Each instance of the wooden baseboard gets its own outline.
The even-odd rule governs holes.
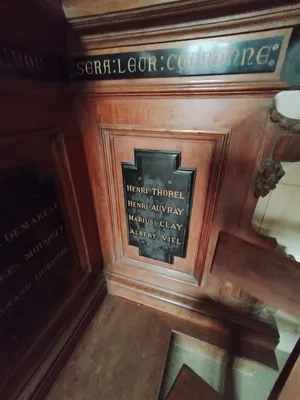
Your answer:
[[[94,286],[90,291],[89,295],[85,298],[75,317],[69,322],[58,340],[46,356],[37,367],[35,372],[28,381],[22,390],[14,399],[22,400],[26,399],[39,400],[45,399],[46,394],[48,393],[52,385],[62,369],[79,341],[88,325],[105,297],[107,293],[107,286],[103,275],[101,278],[96,281]]]
[[[139,282],[132,282],[128,281],[123,277],[119,277],[112,274],[107,274],[108,293],[128,299],[169,314],[200,327],[207,325],[209,319],[209,325],[219,330],[226,329],[230,333],[231,329],[238,333],[242,343],[238,356],[256,360],[269,366],[276,369],[277,365],[270,355],[276,347],[279,341],[279,336],[276,324],[272,322],[257,320],[252,315],[239,313],[217,303],[206,303],[201,300],[184,298],[177,294],[166,292],[160,289],[147,286]],[[257,348],[261,349],[262,357],[257,352]],[[264,359],[268,359],[265,363]]]

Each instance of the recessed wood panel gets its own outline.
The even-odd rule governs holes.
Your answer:
[[[1,216],[0,235],[0,354],[4,366],[0,373],[1,379],[0,392],[5,398],[12,393],[19,390],[23,379],[30,377],[40,360],[59,339],[66,322],[73,316],[79,307],[87,288],[95,277],[96,271],[91,271],[90,254],[83,225],[81,221],[65,140],[66,134],[59,129],[33,131],[26,132],[21,135],[0,139],[0,186],[1,190],[0,211]],[[29,391],[35,390],[34,382]]]
[[[110,203],[113,220],[115,248],[117,263],[134,263],[137,267],[167,274],[170,269],[183,273],[181,278],[195,283],[200,275],[203,268],[209,232],[220,186],[220,176],[226,157],[227,144],[229,137],[228,131],[211,132],[170,130],[140,129],[133,127],[122,128],[116,127],[109,129],[101,128],[100,133],[104,140],[107,157],[106,161],[108,173],[110,177]],[[175,257],[173,265],[141,256],[137,248],[128,244],[127,216],[124,199],[124,190],[122,170],[122,163],[134,163],[134,149],[139,149],[157,151],[172,151],[181,153],[181,168],[193,168],[195,172],[195,180],[191,211],[191,215],[186,254],[185,258]]]

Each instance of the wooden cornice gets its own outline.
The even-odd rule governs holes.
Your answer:
[[[87,16],[69,19],[70,29],[80,35],[81,46],[87,49],[122,47],[137,43],[141,44],[163,42],[192,39],[203,37],[219,36],[224,35],[278,28],[278,21],[281,20],[280,27],[286,27],[300,24],[300,4],[291,2],[287,5],[281,6],[282,1],[274,1],[271,8],[262,1],[258,2],[254,0],[249,3],[244,1],[230,0],[203,1],[195,3],[195,1],[187,0],[184,1],[119,12]]]
[[[97,82],[93,81],[94,82],[74,83],[72,86],[74,92],[91,96],[106,95],[104,96],[122,97],[126,96],[133,97],[139,96],[154,97],[162,97],[166,98],[171,97],[198,96],[227,96],[243,94],[243,95],[264,94],[269,93],[274,94],[289,87],[286,83],[270,81],[256,82],[219,82],[185,83],[174,83],[170,84],[165,82],[148,84],[148,82],[142,83],[136,83],[130,82],[125,84],[124,81],[121,86],[118,81],[113,82],[105,82],[101,81]]]
[[[126,28],[145,28],[155,25],[161,25],[172,24],[210,19],[220,17],[228,17],[245,13],[258,14],[262,12],[272,13],[273,9],[281,10],[294,9],[299,7],[299,2],[295,0],[283,1],[285,0],[273,0],[271,8],[269,0],[199,0],[183,0],[170,3],[164,3],[151,6],[120,11],[101,14],[97,13],[97,4],[95,4],[95,12],[91,15],[87,15],[68,19],[71,25],[77,29],[88,30],[96,27],[107,32],[115,29],[120,30],[127,24]]]

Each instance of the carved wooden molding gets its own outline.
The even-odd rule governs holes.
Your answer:
[[[176,41],[216,36],[237,34],[252,31],[259,31],[267,29],[278,29],[278,21],[280,17],[280,28],[286,28],[300,23],[299,11],[300,5],[293,4],[270,8],[269,4],[263,10],[263,4],[259,3],[259,10],[252,6],[252,10],[248,8],[246,13],[244,7],[237,7],[237,1],[233,0],[227,1],[218,0],[213,2],[197,2],[189,0],[183,1],[101,14],[97,10],[97,5],[93,6],[90,15],[85,7],[77,17],[71,17],[78,12],[78,7],[72,7],[73,12],[68,15],[69,6],[63,5],[70,29],[80,34],[80,43],[78,43],[78,34],[74,39],[74,52],[81,53],[82,48],[87,50],[114,47]],[[75,51],[76,43],[79,48]]]
[[[108,182],[110,201],[110,212],[112,220],[114,250],[116,258],[115,262],[110,262],[109,271],[114,272],[130,265],[137,269],[157,274],[171,278],[176,278],[183,282],[188,282],[194,284],[201,281],[206,255],[208,250],[209,234],[211,229],[213,217],[217,205],[220,188],[221,180],[227,155],[230,134],[226,131],[220,132],[179,131],[175,130],[153,129],[140,129],[133,127],[128,128],[109,125],[108,129],[102,124],[101,136],[105,150],[106,158],[105,168],[108,176],[112,176]],[[118,183],[123,181],[118,169],[121,160],[117,157],[118,153],[116,142],[117,138],[129,138],[133,135],[132,131],[140,138],[155,137],[159,140],[167,139],[171,137],[182,143],[190,141],[198,146],[205,145],[209,143],[215,147],[211,156],[212,164],[210,177],[208,183],[207,193],[203,199],[203,209],[194,204],[192,210],[189,235],[189,247],[186,256],[181,263],[174,262],[175,267],[169,269],[169,265],[162,262],[140,257],[136,248],[127,244],[127,234],[124,204],[124,197],[122,186]],[[204,215],[202,226],[198,226],[196,215]],[[196,180],[195,185],[195,194],[199,185]],[[104,225],[101,219],[99,226]],[[198,168],[195,164],[190,168]],[[198,237],[200,241],[196,243]]]
[[[270,117],[271,121],[278,124],[283,130],[287,130],[291,132],[288,133],[300,134],[300,120],[287,117],[283,115],[277,110],[276,105],[274,100],[270,112]]]
[[[189,83],[187,82],[166,84],[163,78],[158,78],[153,82],[145,81],[141,83],[134,81],[120,85],[119,81],[96,81],[90,82],[86,81],[84,84],[83,93],[86,95],[105,95],[117,97],[131,96],[134,97],[158,97],[162,98],[171,97],[181,97],[187,95],[190,97],[197,97],[203,93],[218,97],[223,96],[242,94],[245,96],[252,96],[261,92],[273,94],[286,89],[290,86],[285,83],[273,81],[265,82],[267,81],[257,82],[250,81],[238,82],[219,82],[215,84],[210,82]],[[75,87],[81,83],[74,82],[71,86]],[[246,76],[242,75],[243,79]],[[168,78],[171,80],[174,78]]]
[[[285,174],[285,173],[280,162],[271,159],[267,159],[263,164],[260,169],[257,176],[255,184],[255,190],[254,194],[256,198],[260,197],[264,197],[269,194],[270,191],[275,189],[276,185],[279,181]]]

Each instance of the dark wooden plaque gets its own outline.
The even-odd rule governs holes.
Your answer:
[[[195,169],[180,168],[180,152],[134,149],[135,164],[122,163],[123,177],[128,234],[128,243],[139,248],[139,255],[172,264],[174,256],[185,258],[188,237]]]
[[[3,172],[0,176],[0,218],[1,222],[0,227],[0,347],[8,348],[21,342],[40,323],[41,319],[51,308],[64,293],[67,287],[67,275],[74,262],[59,204],[53,179],[49,177],[39,178],[32,168],[19,168]]]

